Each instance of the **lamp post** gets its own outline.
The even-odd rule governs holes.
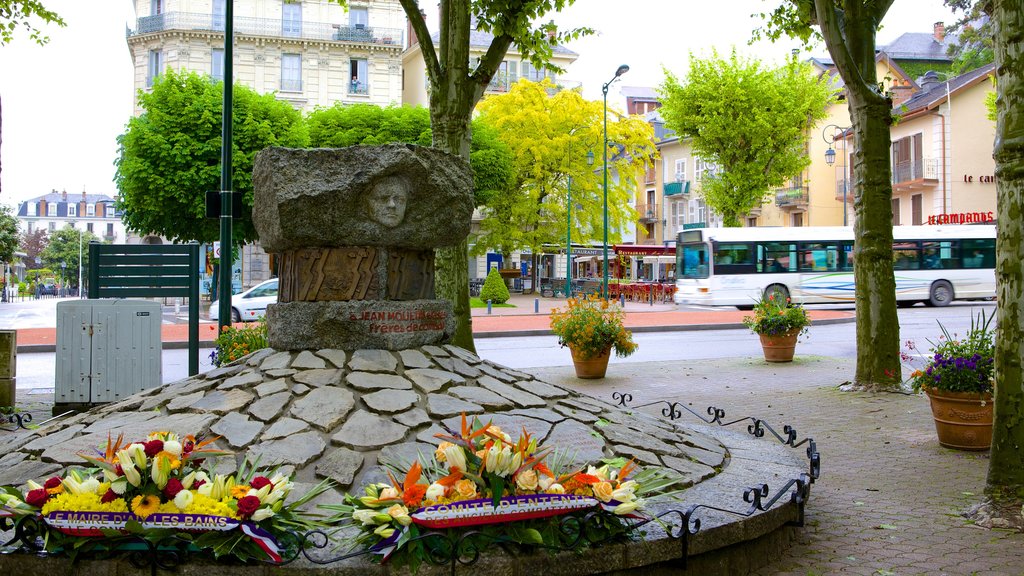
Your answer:
[[[61,275],[61,292],[60,296],[63,297],[66,293],[66,262],[62,260],[61,265],[62,272]]]
[[[609,282],[608,251],[608,169],[607,152],[608,147],[607,126],[607,97],[609,86],[630,68],[624,64],[618,67],[613,78],[602,85],[603,101],[603,213],[603,284],[602,295],[607,301],[609,293],[608,286]]]
[[[571,284],[572,280],[571,232],[572,220],[571,218],[572,202],[571,192],[572,178],[569,174],[567,185],[567,249],[566,254],[567,258],[566,267],[566,283],[565,292],[567,299],[572,296]],[[592,151],[588,151],[586,157],[588,166],[592,166],[594,161],[594,155]]]
[[[830,146],[825,153],[825,159],[828,166],[833,166],[835,162],[836,152],[832,146],[836,140],[836,136],[835,132],[838,131],[842,134],[842,140],[843,160],[842,164],[843,172],[843,225],[847,227],[847,184],[848,180],[847,167],[846,133],[850,130],[850,127],[843,127],[833,124],[829,124],[823,129],[822,136],[823,140]],[[831,136],[826,136],[826,132],[831,128],[833,129]]]
[[[78,292],[78,297],[82,298],[83,295],[82,290],[82,248],[83,232],[80,228],[79,233],[79,247],[78,270],[78,282],[77,286]]]

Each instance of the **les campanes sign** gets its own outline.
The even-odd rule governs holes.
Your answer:
[[[934,215],[929,215],[927,221],[928,225],[953,224],[963,224],[986,223],[996,222],[994,212],[989,211],[987,212],[974,212],[952,213],[946,213]]]

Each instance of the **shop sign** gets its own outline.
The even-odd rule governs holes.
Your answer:
[[[990,211],[988,212],[945,213],[943,214],[929,215],[927,222],[929,225],[952,224],[987,223],[995,221],[994,212]]]

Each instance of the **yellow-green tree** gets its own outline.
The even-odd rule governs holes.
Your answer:
[[[512,151],[515,174],[514,184],[508,194],[496,194],[485,206],[485,215],[475,249],[480,252],[490,249],[507,257],[512,251],[528,249],[533,253],[533,285],[536,286],[537,255],[545,244],[562,244],[566,239],[567,209],[572,211],[572,239],[577,242],[600,240],[603,234],[603,190],[600,166],[588,164],[588,152],[600,161],[603,142],[602,123],[603,103],[585,100],[577,91],[568,90],[558,91],[548,78],[537,84],[523,79],[516,83],[508,93],[487,97],[478,107],[481,118],[498,131],[499,137]],[[608,125],[609,170],[619,176],[608,181],[609,242],[621,241],[620,231],[637,216],[630,203],[631,193],[636,190],[638,176],[656,154],[651,126],[640,118],[611,113]],[[568,189],[571,177],[571,204]]]

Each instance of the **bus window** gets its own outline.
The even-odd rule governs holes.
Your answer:
[[[893,244],[893,270],[907,270],[920,268],[920,257],[921,253],[917,242],[908,242],[898,241]]]
[[[799,269],[802,271],[836,271],[838,268],[838,245],[829,243],[806,243],[801,245],[800,250],[800,264]]]
[[[691,244],[689,245],[684,245],[680,248],[681,254],[681,270],[677,278],[708,278],[708,269],[707,246],[704,244]]]
[[[962,239],[961,243],[964,268],[994,268],[995,258],[995,239]]]
[[[926,241],[922,243],[923,264],[926,269],[942,269],[957,268],[958,256],[957,245],[951,241]]]
[[[749,245],[745,244],[717,244],[715,247],[714,260],[715,264],[719,265],[723,264],[728,265],[753,264],[753,256]]]
[[[763,271],[770,273],[775,273],[791,271],[796,271],[797,258],[796,255],[796,245],[793,243],[783,243],[765,242],[760,245],[759,249],[763,250],[761,256],[763,259]]]
[[[844,271],[852,271],[854,267],[854,248],[852,243],[844,243],[842,246],[842,251],[841,253],[843,260],[840,265],[840,269]]]

